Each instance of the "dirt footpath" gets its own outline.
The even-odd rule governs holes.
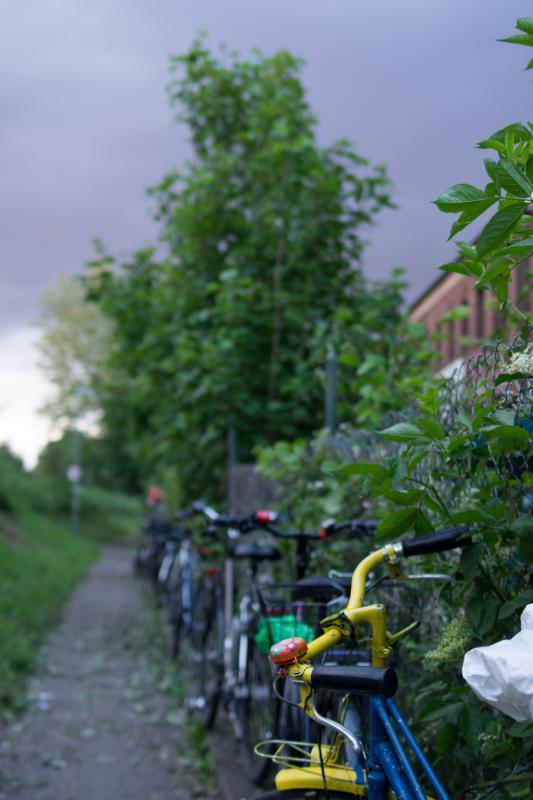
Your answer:
[[[29,686],[31,708],[21,719],[0,731],[0,800],[175,800],[253,797],[254,791],[245,784],[230,780],[236,766],[218,773],[218,780],[208,766],[214,760],[192,734],[176,697],[176,686],[163,653],[163,634],[142,582],[132,577],[132,555],[128,549],[107,547],[85,582],[78,587],[65,608],[62,624],[51,637],[42,654],[42,667]]]

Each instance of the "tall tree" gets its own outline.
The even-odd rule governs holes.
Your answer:
[[[40,315],[38,323],[42,333],[38,343],[40,364],[53,388],[53,394],[43,410],[62,426],[99,411],[98,390],[106,378],[108,352],[111,342],[111,322],[97,306],[86,302],[85,290],[79,279],[63,275],[59,278],[55,286],[48,289],[40,298]]]
[[[204,490],[224,461],[228,425],[236,426],[240,459],[247,459],[256,445],[308,433],[322,423],[323,388],[315,370],[316,327],[332,328],[336,308],[364,292],[359,266],[364,247],[359,233],[390,200],[384,167],[370,167],[345,140],[324,148],[317,143],[317,122],[309,107],[300,76],[301,62],[285,51],[269,57],[257,53],[248,61],[232,53],[217,57],[199,39],[186,54],[172,59],[173,78],[168,90],[179,117],[189,127],[195,159],[181,171],[171,171],[152,192],[168,255],[161,260],[151,251],[136,254],[125,263],[113,265],[99,255],[91,293],[115,322],[115,362],[128,382],[128,419],[144,458],[177,463],[190,490]]]

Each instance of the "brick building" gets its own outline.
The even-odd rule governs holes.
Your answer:
[[[473,278],[455,273],[444,273],[410,306],[410,315],[412,319],[425,325],[430,334],[440,334],[437,345],[442,357],[436,365],[437,370],[441,370],[473,353],[478,349],[475,343],[467,345],[461,342],[464,337],[477,341],[489,339],[498,326],[498,314],[487,301],[491,293],[477,290]],[[533,258],[514,271],[509,293],[511,301],[522,310],[533,311],[533,295],[531,291],[531,280],[528,274],[533,268]],[[468,318],[447,320],[442,318],[459,305],[469,306]]]

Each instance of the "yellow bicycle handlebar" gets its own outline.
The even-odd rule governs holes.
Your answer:
[[[367,579],[369,572],[387,561],[392,569],[398,561],[397,549],[390,544],[372,553],[359,563],[353,573],[349,600],[346,608],[323,621],[324,633],[307,644],[305,654],[301,660],[292,659],[292,663],[287,663],[287,674],[294,680],[309,684],[312,672],[310,661],[333,647],[344,638],[349,636],[354,626],[363,623],[369,624],[372,630],[372,666],[384,667],[391,652],[387,639],[385,607],[381,604],[363,606]],[[280,663],[280,655],[276,650],[277,645],[270,650],[273,661]]]

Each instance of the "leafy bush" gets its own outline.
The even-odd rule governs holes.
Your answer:
[[[455,581],[442,587],[438,597],[439,613],[445,624],[438,638],[408,645],[403,670],[409,677],[409,710],[420,733],[434,749],[433,757],[443,770],[454,797],[467,797],[467,783],[501,783],[494,797],[531,797],[531,784],[505,780],[518,765],[530,765],[533,757],[533,724],[516,723],[479,702],[460,678],[465,649],[511,637],[518,629],[520,609],[533,600],[533,350],[531,314],[509,300],[509,281],[522,261],[533,256],[530,211],[533,194],[533,124],[513,124],[492,135],[478,146],[496,151],[496,159],[484,161],[490,183],[482,190],[464,183],[453,186],[435,202],[442,211],[461,214],[451,230],[452,237],[491,208],[493,213],[475,244],[458,243],[460,260],[441,266],[444,271],[470,276],[479,290],[489,290],[496,300],[502,331],[518,333],[513,346],[486,346],[477,359],[450,378],[429,380],[424,390],[412,395],[409,412],[382,431],[382,445],[353,454],[338,474],[346,483],[336,486],[331,472],[335,465],[304,443],[278,445],[260,455],[261,467],[275,476],[276,466],[287,475],[286,496],[304,519],[311,519],[328,503],[344,512],[350,492],[358,508],[368,502],[380,519],[378,539],[388,540],[425,533],[450,524],[470,523],[475,545],[458,554],[445,554],[421,559],[421,567],[453,574]],[[518,34],[505,41],[533,47],[533,17],[517,20]],[[311,476],[323,493],[305,489],[305,478]],[[530,300],[531,280],[523,293]],[[394,395],[395,383],[387,388]]]

